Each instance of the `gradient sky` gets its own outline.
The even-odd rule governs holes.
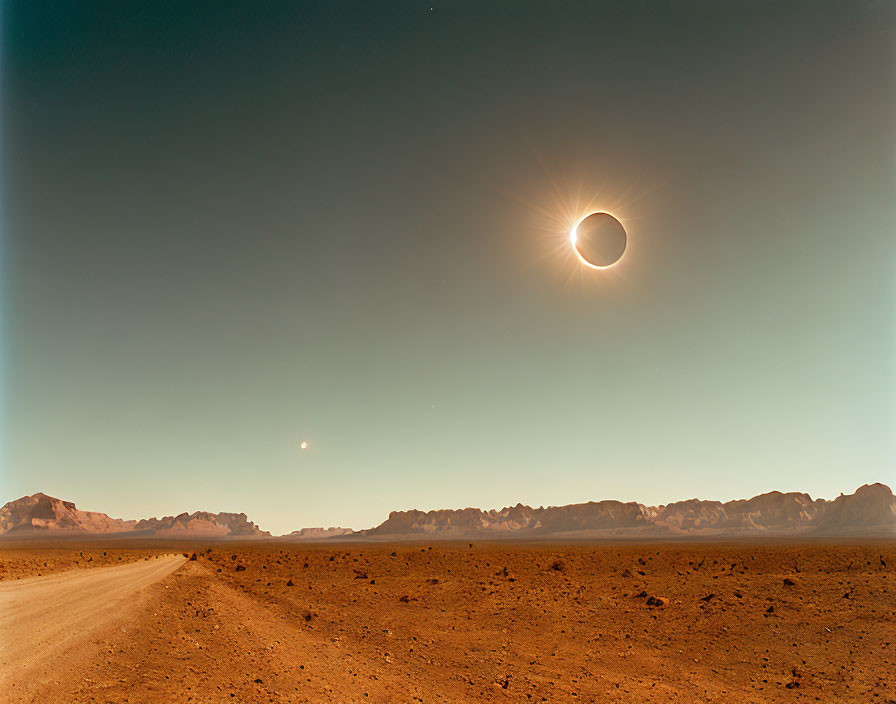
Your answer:
[[[372,526],[394,509],[553,505],[609,498],[659,503],[693,497],[731,499],[780,488],[826,497],[896,477],[896,265],[896,6],[888,2],[527,2],[63,3],[3,2],[3,501],[41,491],[126,518],[204,510],[244,511],[263,528],[277,533],[312,525]],[[618,266],[603,273],[582,268],[569,249],[568,227],[590,207],[612,211],[630,232],[629,248]]]

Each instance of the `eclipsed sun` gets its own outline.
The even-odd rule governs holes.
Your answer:
[[[610,268],[620,261],[626,249],[627,243],[627,234],[622,224],[615,217],[605,212],[593,212],[580,220],[570,231],[570,242],[577,257],[583,264],[591,268],[600,270]]]

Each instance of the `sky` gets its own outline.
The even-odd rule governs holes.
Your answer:
[[[393,510],[566,504],[609,498],[655,504],[695,497],[728,500],[776,489],[830,498],[876,480],[896,484],[896,198],[896,5],[862,1],[495,2],[26,2],[2,3],[2,460],[0,502],[40,491],[125,519],[200,510],[244,512],[264,529],[281,533],[307,526],[371,527]],[[568,238],[574,221],[596,210],[613,213],[629,234],[624,258],[609,270],[592,270],[576,259]]]

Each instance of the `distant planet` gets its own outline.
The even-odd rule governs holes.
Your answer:
[[[596,212],[588,215],[581,220],[572,229],[570,233],[570,241],[577,256],[582,263],[594,269],[603,269],[611,267],[620,260],[627,246],[627,235],[623,226],[615,217],[605,212]]]
[[[301,441],[300,448],[303,450],[307,450],[308,448],[308,443],[305,441],[303,441],[302,443]]]

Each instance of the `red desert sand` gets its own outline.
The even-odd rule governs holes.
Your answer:
[[[164,550],[132,547],[4,548],[0,598],[4,644],[0,688],[6,702],[414,702],[447,701],[716,702],[893,702],[896,698],[896,616],[894,612],[896,549],[891,541],[848,545],[827,543],[617,544],[566,546],[543,544],[464,544],[295,545],[206,543]]]

